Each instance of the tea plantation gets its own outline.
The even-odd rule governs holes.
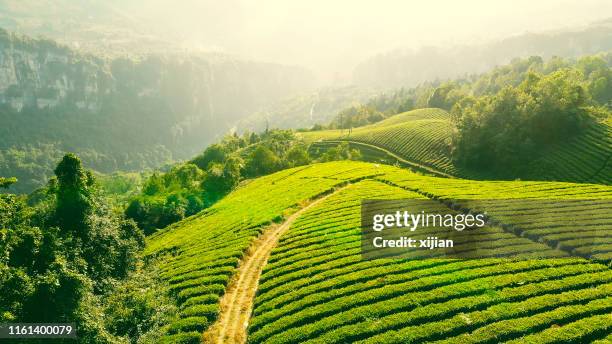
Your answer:
[[[364,160],[403,165],[435,175],[460,177],[474,179],[496,179],[495,175],[456,166],[452,160],[450,147],[452,130],[450,115],[445,110],[429,108],[415,110],[396,115],[374,124],[353,129],[350,133],[348,129],[305,132],[301,134],[304,140],[311,143],[311,151],[323,151],[345,140],[363,152]],[[612,184],[612,119],[594,121],[582,134],[547,149],[541,158],[535,159],[520,177],[525,180],[547,180]]]
[[[255,180],[243,186],[210,208],[192,217],[169,227],[150,237],[145,254],[151,258],[155,257],[162,272],[160,277],[168,284],[169,291],[176,299],[181,308],[180,320],[168,325],[167,343],[182,342],[198,342],[202,332],[216,319],[218,312],[218,301],[244,252],[250,243],[262,230],[275,221],[281,221],[284,215],[292,212],[303,202],[330,191],[337,186],[363,178],[375,176],[381,169],[369,164],[340,164],[316,165],[287,170]]]
[[[287,170],[246,183],[209,209],[157,233],[148,240],[147,257],[157,257],[156,264],[181,310],[179,320],[167,325],[166,342],[199,342],[202,334],[217,318],[219,300],[250,242],[273,222],[279,222],[311,200],[332,193],[329,197],[300,216],[280,239],[263,271],[248,332],[250,343],[343,342],[399,343],[432,341],[491,342],[522,340],[534,342],[605,340],[612,328],[612,273],[609,267],[611,249],[609,238],[612,217],[606,202],[612,199],[612,186],[555,182],[475,181],[423,176],[400,168],[369,163],[344,161],[311,165]],[[474,209],[487,211],[492,221],[489,227],[493,235],[473,247],[489,258],[466,260],[440,259],[394,259],[362,260],[360,248],[360,201],[365,198],[386,199],[438,199],[441,207],[456,210]],[[512,212],[527,207],[542,207],[543,203],[553,216],[541,219],[527,209],[520,218],[508,217]],[[496,258],[503,250],[536,255],[547,259],[513,260]],[[529,202],[494,202],[493,199],[525,199]]]

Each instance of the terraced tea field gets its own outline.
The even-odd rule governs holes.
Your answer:
[[[303,138],[308,142],[314,143],[314,148],[326,148],[325,141],[333,141],[336,145],[338,141],[345,141],[368,144],[392,153],[425,169],[429,169],[449,175],[465,176],[468,172],[457,170],[450,158],[450,140],[451,130],[450,115],[442,109],[420,109],[393,116],[383,121],[364,127],[354,128],[350,134],[345,130],[337,130],[303,133]]]
[[[553,182],[477,181],[422,176],[399,168],[360,162],[334,162],[291,169],[251,181],[206,211],[168,228],[148,240],[147,255],[158,257],[158,265],[181,309],[180,320],[167,325],[167,342],[199,342],[204,331],[218,320],[219,302],[239,264],[248,264],[247,248],[261,232],[292,219],[267,259],[260,260],[249,269],[262,269],[248,330],[248,342],[253,343],[338,343],[343,342],[400,343],[440,341],[493,343],[516,340],[537,342],[605,340],[612,330],[612,273],[609,268],[612,215],[605,200],[612,200],[612,186]],[[475,209],[487,211],[492,220],[490,225],[496,236],[486,246],[492,254],[507,249],[549,257],[535,260],[510,260],[490,258],[468,260],[436,259],[405,260],[395,259],[362,260],[360,249],[360,201],[365,198],[388,199],[433,199],[449,209]],[[543,203],[550,217],[537,218],[531,208]],[[493,202],[494,199],[528,199],[524,202]],[[313,199],[321,200],[291,218]],[[507,215],[520,209],[524,217],[516,218]],[[554,200],[563,200],[564,207],[555,206]],[[223,341],[234,342],[235,338],[226,337]],[[570,222],[572,217],[586,222]]]
[[[581,182],[587,182],[607,184],[612,184],[612,118],[602,123],[593,124],[586,132],[585,134],[550,149],[550,152],[541,159],[533,163],[530,174],[527,177],[537,178],[539,174],[544,174],[549,180],[563,180]]]
[[[365,161],[375,161],[391,164],[397,164],[437,176],[453,176],[472,179],[496,179],[493,176],[457,167],[452,161],[450,154],[450,146],[452,127],[449,114],[442,109],[419,109],[393,116],[378,123],[353,129],[351,133],[347,130],[332,130],[301,133],[303,139],[311,144],[311,152],[324,151],[344,140],[351,143],[353,148],[361,149]],[[612,184],[612,120],[608,120],[594,123],[581,135],[568,141],[549,148],[543,156],[532,163],[527,171],[521,177],[526,180],[548,180]]]
[[[284,171],[255,180],[237,190],[212,207],[192,217],[169,227],[149,238],[145,255],[158,258],[161,272],[160,277],[180,306],[179,320],[167,326],[168,335],[164,340],[169,343],[186,342],[199,342],[202,334],[218,316],[219,308],[219,300],[245,251],[253,239],[272,223],[281,221],[284,216],[295,211],[303,203],[348,182],[376,175],[380,169],[372,165],[339,164],[331,166],[308,166]],[[274,192],[261,192],[267,190]]]

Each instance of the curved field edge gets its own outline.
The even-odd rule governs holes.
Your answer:
[[[323,196],[319,197],[292,214],[281,224],[271,226],[251,244],[245,256],[241,261],[238,269],[221,300],[220,305],[221,311],[218,319],[204,334],[204,341],[208,343],[245,343],[247,336],[246,329],[252,312],[254,296],[258,287],[259,278],[271,252],[283,234],[301,214],[342,189],[340,188]]]
[[[349,130],[327,130],[300,133],[301,137],[312,146],[312,150],[324,151],[330,147],[331,142],[345,141],[379,147],[379,151],[367,148],[361,151],[367,161],[395,162],[394,154],[409,163],[400,162],[403,166],[427,173],[451,175],[457,177],[475,179],[496,179],[495,175],[459,167],[454,164],[450,152],[450,144],[452,129],[450,114],[441,109],[427,108],[414,110],[396,115],[374,124]],[[612,184],[612,120],[594,121],[582,134],[548,148],[541,156],[530,163],[527,169],[519,177],[525,180],[541,180]]]
[[[261,232],[275,222],[281,222],[307,202],[347,183],[356,183],[362,180],[385,180],[398,185],[421,190],[424,195],[438,195],[437,197],[462,199],[487,196],[507,198],[535,197],[543,188],[553,193],[559,190],[574,189],[574,193],[586,198],[612,197],[610,187],[600,185],[535,182],[482,182],[422,176],[409,171],[385,165],[347,161],[310,165],[279,172],[275,174],[250,181],[207,210],[171,226],[148,238],[145,255],[155,259],[160,278],[181,309],[177,319],[165,327],[167,335],[164,342],[200,342],[202,333],[218,318],[220,297],[224,294],[229,281],[250,244]]]
[[[491,259],[468,260],[434,259],[409,261],[395,260],[363,261],[360,256],[360,200],[364,198],[438,198],[442,200],[483,198],[493,194],[498,198],[555,198],[578,199],[595,197],[608,200],[612,195],[612,188],[607,186],[549,182],[475,182],[424,177],[415,177],[399,172],[358,183],[327,200],[298,219],[280,241],[262,275],[253,318],[249,330],[249,343],[335,343],[356,342],[379,343],[416,343],[432,341],[490,343],[527,338],[532,342],[546,342],[551,334],[562,342],[579,342],[603,339],[610,334],[612,322],[612,273],[609,266],[578,258],[549,259],[514,261]],[[558,250],[528,236],[515,236],[500,230],[500,248],[512,244],[527,250],[549,250],[555,257]],[[580,231],[573,230],[574,237],[581,237]],[[608,210],[607,217],[608,224],[612,218]]]
[[[200,342],[202,333],[217,319],[219,311],[219,300],[251,242],[264,230],[274,223],[279,223],[309,200],[316,198],[352,181],[381,174],[383,167],[365,163],[335,163],[331,164],[311,165],[282,171],[275,174],[250,181],[207,210],[173,225],[149,237],[144,256],[154,261],[162,284],[167,285],[168,293],[173,296],[180,308],[177,320],[167,325],[165,341],[169,343],[183,343]]]

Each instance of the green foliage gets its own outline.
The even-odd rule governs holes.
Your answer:
[[[452,82],[447,82],[435,88],[432,93],[427,102],[427,106],[433,108],[440,108],[445,110],[450,111],[453,105],[459,100],[465,96],[460,89],[459,84]]]
[[[213,323],[217,316],[219,300],[236,268],[239,260],[250,243],[259,233],[275,219],[280,219],[298,203],[329,191],[333,187],[347,180],[377,173],[378,169],[371,164],[338,162],[333,164],[312,165],[298,167],[255,179],[235,190],[209,208],[191,217],[151,235],[145,252],[146,257],[158,257],[156,266],[162,284],[167,285],[179,306],[178,319],[170,324],[167,336],[169,343],[190,335],[196,328],[198,332]],[[174,256],[169,248],[173,248],[183,253]]]
[[[260,279],[253,317],[249,323],[249,343],[269,342],[282,343],[307,342],[330,343],[353,342],[384,343],[426,342],[440,340],[447,342],[493,342],[520,339],[525,335],[542,340],[557,323],[564,323],[609,313],[612,288],[608,266],[581,259],[554,259],[565,254],[555,250],[558,230],[564,232],[568,246],[575,239],[593,234],[590,226],[606,222],[601,208],[612,195],[610,186],[547,182],[483,182],[420,176],[403,170],[381,166],[374,180],[363,180],[335,194],[297,219],[272,253]],[[469,199],[503,223],[519,225],[527,231],[519,237],[495,227],[490,229],[498,234],[493,254],[511,246],[528,254],[538,251],[549,255],[549,259],[515,261],[495,259],[463,260],[428,259],[424,260],[363,260],[361,256],[360,212],[361,200],[370,198],[387,199],[422,198]],[[492,198],[577,199],[574,209],[559,209],[558,203],[552,202],[543,211],[551,217],[543,219],[520,202],[513,205],[527,216],[514,219],[505,202],[478,201]],[[590,327],[578,322],[564,337],[580,341],[584,338],[602,338],[610,326],[599,321]],[[590,241],[592,252],[600,259],[609,259],[610,252],[605,240],[601,243]],[[589,224],[576,233],[576,226],[558,228],[576,215],[583,213]],[[330,169],[345,163],[329,163],[324,166]]]
[[[0,194],[0,291],[4,297],[0,299],[0,320],[14,322],[76,322],[79,329],[79,335],[83,342],[114,342],[113,337],[100,322],[101,314],[98,299],[110,290],[113,283],[126,277],[135,267],[138,260],[138,253],[144,246],[144,237],[133,221],[127,220],[113,212],[97,188],[93,175],[82,168],[80,160],[75,155],[67,154],[55,168],[56,179],[52,179],[44,192],[44,197],[33,207],[26,205],[25,198],[9,194]]]
[[[328,149],[322,154],[318,160],[322,162],[336,161],[341,160],[360,160],[361,154],[358,149],[351,149],[348,142],[342,142],[335,147]]]
[[[192,160],[193,163],[203,170],[207,169],[211,163],[222,163],[225,161],[227,153],[226,150],[226,146],[222,144],[213,144],[207,147],[203,153]]]
[[[297,341],[330,342],[355,342],[370,338],[374,342],[413,340],[418,342],[450,338],[460,342],[464,335],[475,331],[483,341],[495,342],[495,330],[479,331],[480,327],[493,326],[503,327],[509,341],[547,329],[557,319],[564,319],[561,310],[546,320],[550,309],[558,307],[577,315],[609,313],[610,275],[607,266],[582,259],[561,258],[566,252],[552,248],[559,242],[572,247],[581,247],[575,240],[593,233],[595,224],[605,221],[605,211],[600,200],[612,197],[610,186],[551,182],[483,181],[427,177],[389,166],[359,162],[340,161],[293,168],[255,179],[233,191],[210,208],[150,236],[145,253],[147,257],[157,257],[154,267],[160,285],[166,285],[179,307],[178,316],[160,328],[166,331],[161,341],[197,340],[197,334],[215,321],[218,311],[218,302],[245,251],[254,238],[273,221],[295,211],[295,204],[300,204],[348,183],[352,184],[300,216],[280,241],[270,258],[260,280],[255,308],[249,330],[250,342],[259,343],[269,341],[293,343]],[[519,261],[491,259],[471,260],[385,260],[363,261],[360,251],[360,201],[365,198],[396,199],[425,197],[407,189],[418,190],[429,197],[452,200],[507,199],[515,198],[576,199],[576,208],[560,209],[551,203],[551,217],[543,220],[531,212],[513,223],[527,223],[525,235],[517,236],[496,227],[496,253],[508,247],[549,254],[550,259]],[[510,221],[504,202],[487,202],[485,210],[490,214]],[[577,211],[589,220],[586,226],[576,233],[575,226],[559,226]],[[596,259],[609,259],[610,251],[604,242],[591,242]],[[504,322],[535,315],[542,327],[530,327],[519,321]],[[593,327],[597,334],[606,326],[598,321]],[[574,338],[590,331],[581,327]],[[593,301],[597,304],[582,307]]]
[[[380,112],[388,104],[397,104],[407,100],[419,107],[433,105],[452,110],[450,114],[440,110],[422,109],[390,116],[380,122],[349,130],[308,131],[299,133],[307,142],[313,142],[314,151],[327,149],[342,141],[353,142],[367,160],[393,164],[397,160],[385,152],[393,153],[406,161],[406,165],[421,171],[477,179],[511,179],[515,178],[607,183],[612,183],[608,158],[612,151],[611,131],[610,92],[592,93],[596,89],[605,89],[609,83],[611,67],[609,54],[581,58],[577,61],[555,58],[545,61],[537,56],[524,59],[515,59],[510,64],[498,67],[485,74],[441,83],[437,82],[427,83],[413,89],[401,89],[391,94],[379,96],[368,103]]]
[[[307,165],[311,160],[305,145],[296,138],[292,131],[284,130],[270,130],[261,134],[246,132],[240,137],[236,134],[227,136],[221,141],[206,148],[203,153],[188,162],[175,166],[165,174],[153,173],[144,184],[141,194],[131,199],[125,212],[128,217],[134,219],[147,235],[184,218],[193,215],[218,201],[239,185],[242,180],[272,173],[286,168]]]
[[[590,119],[588,112],[584,109],[588,95],[580,83],[580,75],[570,70],[560,70],[545,76],[533,73],[528,74],[523,82],[517,87],[506,87],[493,96],[484,96],[477,99],[470,104],[457,107],[455,113],[457,119],[457,133],[453,139],[453,157],[459,164],[482,170],[492,170],[507,177],[520,174],[527,164],[547,148],[563,139],[579,135]]]
[[[128,217],[135,220],[147,235],[151,233],[157,228],[161,228],[169,224],[196,213],[204,207],[204,201],[200,187],[206,174],[195,165],[190,163],[176,165],[167,173],[163,174],[153,173],[146,181],[143,187],[141,195],[136,196],[130,200],[125,212]]]
[[[6,178],[0,177],[0,188],[7,188],[12,184],[14,184],[17,180],[17,179],[13,177],[11,178]]]
[[[249,162],[246,166],[246,170],[249,176],[255,176],[268,174],[275,171],[279,169],[281,165],[281,162],[277,155],[270,149],[264,146],[257,146],[249,156]]]
[[[126,279],[115,284],[111,293],[103,298],[104,324],[109,331],[117,336],[125,338],[131,342],[154,343],[161,341],[161,336],[165,333],[163,326],[174,319],[178,310],[173,301],[169,298],[163,285],[158,280],[156,269],[145,269],[141,268],[134,272]]]

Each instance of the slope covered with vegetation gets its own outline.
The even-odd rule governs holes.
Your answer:
[[[378,170],[374,165],[358,164],[341,164],[335,165],[315,165],[291,169],[254,180],[235,191],[205,211],[169,227],[149,237],[145,255],[157,256],[160,275],[171,293],[175,296],[180,308],[179,319],[169,324],[167,341],[171,343],[187,338],[194,342],[198,342],[202,332],[215,320],[218,312],[218,301],[239,261],[249,244],[261,231],[274,222],[282,221],[283,217],[292,212],[303,202],[327,192],[334,187],[350,181],[378,174]],[[296,187],[295,182],[299,182],[300,188]]]
[[[400,182],[412,190],[407,190],[375,181],[364,181],[330,198],[296,222],[273,253],[262,277],[253,320],[250,324],[250,343],[290,343],[294,342],[323,343],[361,342],[376,343],[417,343],[441,340],[451,342],[496,342],[518,339],[527,335],[544,342],[550,331],[545,330],[553,324],[563,327],[558,331],[566,341],[581,341],[603,337],[609,332],[610,283],[612,276],[608,267],[583,260],[562,258],[513,262],[505,260],[485,259],[463,261],[439,259],[405,261],[387,260],[364,261],[361,257],[360,204],[362,198],[422,198],[420,193],[433,184],[444,189],[449,196],[490,197],[496,189],[496,195],[507,197],[559,197],[560,184],[488,183],[455,185],[453,181],[420,177],[412,178],[402,172],[376,178],[387,182],[408,179]],[[552,258],[561,253],[537,242],[501,231],[496,241],[483,247],[491,248],[498,254],[509,247],[527,252],[548,251]],[[589,194],[591,187],[572,185],[566,193],[570,195]],[[610,187],[603,189],[606,197],[610,197]],[[522,195],[511,190],[520,185]],[[571,327],[577,331],[561,332]]]
[[[449,114],[445,110],[431,108],[414,110],[390,117],[380,122],[366,126],[353,128],[349,133],[349,129],[322,131],[313,131],[300,133],[304,140],[312,144],[311,150],[315,152],[320,149],[324,151],[330,144],[335,145],[339,141],[359,142],[375,146],[391,152],[409,161],[449,175],[459,176],[463,175],[453,164],[450,153],[450,143],[452,131],[452,126]],[[363,154],[364,157],[394,163],[392,159],[387,158],[383,155],[377,154],[370,156]]]
[[[401,90],[394,94],[373,99],[365,105],[343,111],[329,126],[332,130],[303,132],[302,137],[309,142],[315,142],[311,150],[324,149],[340,141],[354,142],[355,147],[365,148],[363,156],[387,162],[396,162],[430,172],[476,179],[517,179],[574,181],[610,184],[612,176],[609,161],[612,154],[610,119],[612,115],[609,108],[612,100],[612,70],[610,66],[610,55],[584,57],[576,61],[553,59],[546,62],[537,57],[515,61],[478,77],[457,80],[435,85],[424,85],[408,91]],[[397,115],[390,115],[393,111],[411,106],[405,104],[412,104],[417,107],[430,106],[448,110],[421,109],[410,111]]]
[[[307,150],[306,144],[295,136],[294,132],[287,130],[269,130],[259,134],[246,132],[242,136],[228,135],[221,141],[208,147],[204,152],[187,162],[175,165],[165,173],[154,173],[146,180],[140,194],[130,197],[126,212],[129,217],[135,220],[144,231],[148,234],[209,207],[222,198],[241,183],[249,179],[269,174],[284,169],[308,164],[314,160]],[[359,152],[344,145],[338,145],[321,156],[316,157],[318,161],[327,161],[359,158]]]
[[[218,301],[244,252],[254,238],[271,224],[296,211],[305,202],[340,186],[348,186],[300,216],[281,240],[262,276],[254,316],[249,331],[252,342],[293,342],[297,340],[332,341],[385,338],[441,339],[445,335],[458,336],[484,327],[475,334],[495,341],[493,328],[506,327],[503,338],[510,339],[543,331],[552,321],[578,330],[567,334],[582,338],[599,338],[607,331],[605,316],[612,306],[609,300],[612,275],[607,266],[594,262],[610,260],[609,242],[593,240],[586,243],[594,254],[590,259],[576,258],[549,259],[514,262],[486,259],[469,261],[429,260],[408,262],[395,260],[361,261],[359,207],[362,198],[487,199],[491,198],[592,199],[581,206],[584,214],[593,218],[592,223],[606,224],[610,217],[596,200],[612,198],[610,186],[548,182],[482,182],[422,176],[399,168],[362,162],[332,162],[294,168],[256,179],[242,186],[205,211],[171,226],[149,237],[145,251],[148,258],[156,257],[155,269],[159,269],[162,282],[179,305],[179,316],[164,327],[169,342],[197,342],[201,334],[217,317]],[[533,218],[531,225],[521,227],[525,234],[520,235],[497,228],[498,237],[491,248],[512,246],[530,253],[536,252],[549,257],[583,257],[577,254],[583,245],[575,240],[594,232],[571,225],[559,226]],[[385,321],[371,323],[361,312],[372,312]],[[398,333],[391,331],[408,325],[424,327],[413,334],[410,326]],[[560,212],[556,222],[567,221],[568,213]],[[480,204],[493,213],[500,212],[491,205]],[[565,301],[558,304],[548,302],[558,297]],[[415,308],[412,300],[420,300],[422,307]],[[461,297],[453,302],[449,295]],[[433,311],[440,315],[428,316]]]
[[[106,173],[118,170],[142,170],[146,168],[157,168],[173,160],[188,158],[229,130],[235,122],[269,104],[301,91],[309,90],[312,84],[311,75],[305,69],[274,64],[243,61],[224,55],[214,54],[117,56],[111,57],[87,54],[47,39],[35,39],[0,30],[0,160],[0,175],[19,177],[19,181],[10,188],[20,192],[29,192],[45,183],[47,177],[51,177],[54,162],[68,151],[78,153],[87,167]]]
[[[440,109],[419,109],[392,116],[378,123],[352,129],[313,131],[299,133],[299,137],[311,144],[309,149],[314,156],[337,146],[339,142],[350,142],[353,148],[360,150],[364,159],[368,161],[376,161],[391,164],[397,164],[418,170],[425,173],[475,179],[495,179],[500,178],[496,174],[486,171],[467,168],[454,162],[451,150],[453,127],[450,114]],[[612,126],[609,119],[593,122],[578,136],[548,147],[540,157],[530,162],[528,168],[513,177],[529,180],[550,180],[601,183],[606,184],[612,183],[612,164],[610,160],[612,153]]]

